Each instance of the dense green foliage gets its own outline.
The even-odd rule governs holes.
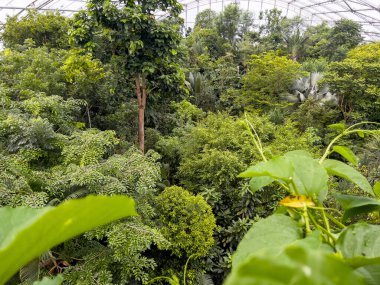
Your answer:
[[[101,33],[107,47],[98,57],[104,59],[105,54],[109,60],[118,59],[119,69],[130,81],[135,82],[135,90],[138,106],[138,138],[140,150],[145,151],[145,113],[148,98],[154,96],[163,99],[174,93],[180,93],[184,82],[184,77],[176,62],[178,58],[178,47],[180,39],[179,26],[181,21],[178,16],[182,8],[180,4],[175,1],[146,1],[142,2],[122,1],[113,2],[109,0],[98,1],[92,0],[87,4],[88,10],[77,14],[71,34],[76,43],[91,51],[96,50],[97,32]],[[154,13],[157,9],[167,13],[168,20],[164,21],[156,20]]]
[[[256,108],[264,110],[272,109],[277,106],[281,101],[285,99],[292,86],[294,81],[302,75],[301,65],[284,56],[278,56],[272,52],[260,55],[252,55],[249,61],[247,61],[248,66],[248,70],[243,80],[243,94],[239,96],[240,101],[243,101],[244,106],[252,105]]]
[[[37,46],[45,46],[49,48],[69,48],[68,41],[69,20],[56,12],[49,12],[44,14],[40,14],[34,10],[29,10],[27,16],[20,19],[16,16],[8,18],[3,28],[3,32],[1,36],[2,41],[5,47],[10,48],[15,48],[19,45],[23,45],[26,39],[31,39],[35,42]]]
[[[300,17],[287,18],[277,8],[260,14],[259,21],[236,4],[226,5],[221,13],[205,10],[197,15],[194,27],[181,36],[182,19],[178,16],[182,8],[176,0],[121,1],[90,0],[87,8],[68,19],[56,13],[39,13],[32,11],[24,18],[9,18],[0,35],[5,46],[0,55],[0,206],[39,208],[24,211],[45,211],[68,200],[93,195],[131,197],[136,203],[136,215],[96,228],[61,244],[49,244],[52,248],[24,266],[9,280],[9,284],[23,284],[40,279],[41,284],[223,284],[287,284],[296,279],[301,284],[361,284],[377,270],[378,252],[372,238],[378,232],[380,180],[380,137],[375,124],[354,125],[361,121],[380,122],[380,48],[379,43],[363,43],[360,24],[343,19],[332,25],[307,26]],[[102,209],[94,204],[92,210],[95,224]],[[155,10],[163,10],[167,17],[154,17]],[[48,225],[41,224],[44,236],[50,236]],[[365,247],[362,240],[368,238],[369,242]],[[297,201],[285,196],[296,195]],[[294,208],[297,203],[307,207]],[[362,251],[367,257],[358,257]]]
[[[355,48],[349,52],[346,59],[340,62],[332,63],[326,75],[325,80],[338,95],[340,107],[345,116],[353,116],[358,119],[376,121],[380,121],[380,98],[379,94],[380,86],[380,81],[377,75],[380,69],[380,43],[372,43]]]
[[[207,204],[201,196],[194,197],[188,192],[182,188],[177,186],[172,186],[164,190],[157,198],[157,212],[160,217],[159,221],[162,225],[162,233],[172,245],[172,250],[176,255],[181,256],[184,254],[190,256],[194,254],[200,256],[206,255],[214,242],[212,235],[216,226],[211,207]]]

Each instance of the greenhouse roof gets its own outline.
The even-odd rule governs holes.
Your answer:
[[[231,3],[239,3],[241,8],[252,11],[257,20],[260,12],[274,8],[281,9],[285,15],[290,17],[297,16],[301,16],[307,24],[314,25],[324,21],[332,24],[337,20],[345,18],[353,20],[361,24],[363,28],[363,35],[367,41],[375,41],[380,40],[380,0],[231,0],[178,0],[183,4],[184,8],[182,16],[184,18],[186,27],[193,26],[195,17],[197,13],[205,9],[210,8],[216,11],[221,11],[227,5]],[[7,16],[20,15],[25,15],[26,11],[30,9],[35,9],[43,11],[57,10],[68,16],[84,8],[86,4],[86,0],[0,0],[0,20],[3,24]]]

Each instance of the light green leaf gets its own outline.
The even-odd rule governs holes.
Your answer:
[[[375,182],[373,189],[374,193],[379,197],[380,197],[380,181],[376,181],[378,182]]]
[[[364,266],[375,265],[376,265],[380,264],[380,257],[371,258],[367,258],[363,256],[355,256],[357,257],[347,258],[344,259],[345,263],[349,265],[353,268],[360,268]]]
[[[64,280],[62,276],[63,275],[59,275],[52,279],[45,277],[40,281],[36,281],[32,284],[35,285],[58,285],[62,284],[63,280]]]
[[[39,209],[35,209],[23,207],[13,208],[0,208],[0,221],[4,221],[0,224],[0,284],[4,284],[19,268],[49,249],[71,238],[96,227],[127,216],[136,215],[134,200],[124,196],[114,196],[110,197],[102,196],[90,196],[83,199],[67,201],[57,207],[46,207]]]
[[[380,225],[370,225],[363,223],[357,223],[349,226],[343,230],[338,239],[336,243],[336,249],[341,252],[347,263],[354,267],[359,267],[364,265],[375,264],[380,263]]]
[[[315,229],[312,233],[308,234],[305,238],[296,240],[292,245],[293,246],[297,246],[305,248],[307,250],[318,250],[322,252],[330,253],[334,253],[334,249],[329,245],[323,242],[322,239],[323,239],[320,231],[316,230]]]
[[[346,128],[345,124],[341,123],[336,123],[338,124],[332,124],[328,125],[328,128],[335,130],[337,130],[341,132],[343,132]]]
[[[274,180],[277,180],[282,183],[289,185],[291,194],[301,195],[305,195],[312,198],[317,197],[320,201],[324,200],[327,194],[328,186],[327,188],[328,176],[326,171],[308,152],[299,150],[297,151],[291,151],[280,157],[277,157],[265,162],[261,162],[249,168],[238,176],[247,178],[266,177],[256,182],[252,180],[253,190],[269,184]]]
[[[373,191],[371,186],[365,177],[360,173],[356,170],[350,166],[342,162],[336,160],[330,159],[326,159],[322,164],[325,168],[327,172],[331,175],[337,176],[345,179],[355,184],[359,187],[364,191],[372,195],[374,195]]]
[[[136,47],[136,42],[132,41],[130,43],[129,50],[129,54],[131,55],[135,53],[137,46]]]
[[[365,132],[363,131],[358,130],[357,133],[359,136],[359,137],[364,138],[365,136]]]
[[[302,230],[296,222],[288,216],[277,214],[275,214],[254,224],[239,244],[235,253],[233,256],[232,263],[233,268],[236,267],[250,256],[252,255],[259,256],[278,256],[286,246],[295,241],[302,238]]]
[[[335,196],[337,200],[344,210],[344,217],[342,218],[346,219],[359,214],[368,213],[380,210],[380,201],[367,197],[347,195],[340,194],[336,194]]]
[[[348,161],[354,165],[357,166],[359,161],[358,159],[351,149],[345,146],[335,146],[334,145],[333,150],[342,156]]]
[[[271,256],[251,256],[236,268],[233,268],[224,285],[295,285],[334,285],[338,284],[353,285],[361,285],[365,284],[362,278],[351,268],[333,255],[319,251],[311,250],[296,246],[288,246],[283,253],[279,257]]]
[[[288,159],[282,156],[281,157],[277,157],[265,162],[261,162],[249,168],[245,171],[239,175],[239,177],[248,178],[264,176],[268,176],[277,179],[287,181],[293,172],[293,168]]]
[[[268,185],[272,183],[275,180],[271,177],[266,176],[263,176],[259,177],[255,177],[251,179],[249,184],[252,191],[252,192],[256,192],[257,191],[263,187]]]

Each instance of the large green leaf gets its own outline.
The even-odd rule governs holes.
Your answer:
[[[360,173],[356,170],[350,166],[342,162],[336,160],[328,159],[322,162],[323,165],[329,174],[343,178],[355,184],[359,187],[364,191],[372,195],[374,195],[373,191],[371,186],[365,177]]]
[[[309,250],[302,247],[292,245],[287,247],[281,256],[251,256],[232,270],[224,285],[295,285],[334,285],[338,284],[353,285],[361,285],[365,284],[361,276],[355,273],[354,270],[333,255],[325,253],[321,251]]]
[[[249,184],[252,191],[253,192],[255,192],[259,190],[263,187],[268,185],[272,183],[275,180],[271,177],[266,176],[263,176],[259,177],[255,177],[251,179]]]
[[[287,181],[293,172],[293,168],[288,159],[283,156],[279,157],[276,157],[270,160],[256,164],[256,165],[252,166],[245,171],[239,175],[239,177],[248,178],[264,176],[268,176],[277,179]]]
[[[308,250],[316,250],[327,253],[334,253],[334,249],[330,245],[323,242],[323,239],[320,231],[316,230],[309,234],[305,238],[297,240],[291,244],[294,246],[302,247]]]
[[[295,241],[302,238],[302,230],[298,224],[294,220],[287,216],[279,214],[274,214],[265,219],[263,219],[254,224],[239,244],[235,253],[233,256],[232,264],[233,268],[237,266],[251,255],[275,256],[280,254],[285,247]]]
[[[298,195],[305,195],[309,197],[317,197],[320,202],[324,200],[327,194],[328,190],[328,176],[326,170],[319,164],[317,160],[313,159],[309,153],[305,151],[297,150],[299,151],[292,151],[285,154],[284,156],[289,160],[293,167],[293,171],[292,178],[298,190]]]
[[[336,243],[336,249],[341,252],[346,259],[347,263],[354,267],[359,267],[365,265],[376,264],[380,264],[380,225],[369,225],[365,223],[357,223],[349,226],[343,230],[338,239]]]
[[[5,284],[3,283],[24,265],[45,251],[73,237],[96,227],[127,216],[136,215],[134,200],[124,196],[115,196],[111,197],[101,196],[90,196],[83,199],[77,200],[70,200],[56,207],[47,207],[39,209],[35,209],[23,207],[13,208],[0,208],[0,242],[0,284]]]
[[[356,155],[355,155],[351,149],[345,146],[334,146],[333,149],[334,152],[336,152],[346,159],[348,161],[354,165],[358,165],[359,160],[358,159]]]
[[[380,210],[380,201],[367,197],[347,195],[340,194],[336,194],[335,196],[337,200],[344,210],[344,214],[343,218],[346,219],[359,214],[368,213]]]
[[[327,187],[328,176],[326,171],[308,152],[299,150],[297,151],[291,151],[280,157],[277,157],[265,162],[261,162],[249,168],[238,176],[252,179],[251,183],[253,191],[257,190],[261,187],[268,185],[274,180],[277,180],[288,185],[294,194],[301,195],[305,195],[311,197],[317,197],[321,202],[326,197],[328,188]],[[258,176],[260,179],[255,180]]]

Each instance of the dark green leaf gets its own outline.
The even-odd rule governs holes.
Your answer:
[[[355,184],[359,187],[364,191],[372,195],[374,195],[373,191],[371,186],[365,177],[360,173],[356,170],[350,166],[342,162],[336,160],[328,159],[324,161],[323,162],[322,166],[323,165],[329,174],[343,178]]]
[[[380,201],[367,197],[355,196],[339,194],[336,194],[335,196],[337,200],[344,210],[344,217],[342,218],[346,219],[359,214],[368,213],[380,210]]]
[[[338,153],[342,156],[348,161],[357,167],[359,159],[358,161],[358,159],[351,149],[345,146],[334,146],[332,150]]]
[[[62,242],[96,227],[127,216],[136,215],[134,201],[128,197],[122,196],[114,196],[110,197],[100,196],[89,196],[83,199],[67,201],[57,207],[47,207],[39,209],[35,209],[23,207],[15,208],[0,208],[0,220],[5,222],[0,223],[0,284],[4,284],[19,268],[49,249]]]

